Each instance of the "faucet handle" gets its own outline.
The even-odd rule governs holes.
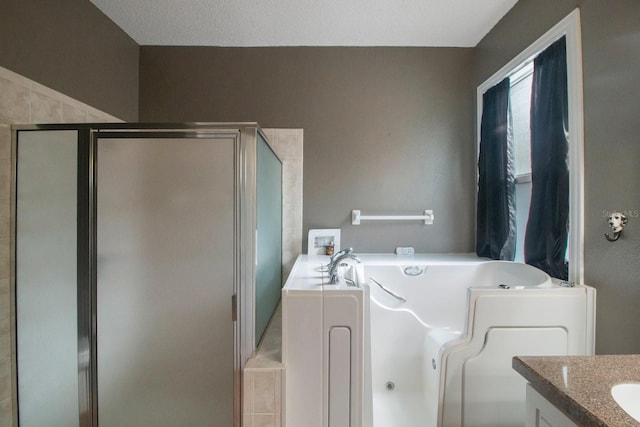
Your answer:
[[[353,248],[351,247],[349,247],[341,250],[333,254],[330,258],[331,263],[333,263],[334,260],[341,256],[349,254],[353,252]]]

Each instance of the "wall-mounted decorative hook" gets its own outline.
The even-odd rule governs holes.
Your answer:
[[[613,212],[608,218],[608,226],[612,229],[613,233],[613,237],[606,233],[604,234],[607,240],[611,242],[618,240],[627,222],[627,218],[624,214],[617,212]]]

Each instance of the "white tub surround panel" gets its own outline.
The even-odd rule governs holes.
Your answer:
[[[328,262],[329,256],[300,255],[297,260],[283,289],[283,362],[286,368],[286,425],[314,427],[331,426],[348,426],[356,427],[365,425],[362,411],[365,393],[365,336],[368,300],[368,289],[328,284],[326,273],[320,272],[320,266]]]

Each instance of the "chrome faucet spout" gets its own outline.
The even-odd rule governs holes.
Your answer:
[[[338,271],[339,267],[345,266],[348,264],[347,261],[359,264],[362,262],[356,255],[352,254],[352,248],[348,248],[348,251],[334,258],[329,265],[328,274],[329,272],[330,282],[332,284],[336,284],[338,277]],[[356,282],[356,286],[358,285]]]
[[[327,271],[331,271],[334,267],[335,263],[337,259],[342,257],[345,255],[350,254],[353,252],[353,248],[349,247],[341,250],[335,253],[330,257],[329,262],[325,267],[326,267]]]
[[[349,247],[341,250],[335,253],[330,257],[330,261],[329,266],[331,266],[337,258],[344,256],[342,255],[350,254],[353,252],[353,248],[351,247]]]

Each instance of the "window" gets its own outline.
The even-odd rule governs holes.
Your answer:
[[[530,117],[530,107],[533,70],[533,61],[528,61],[510,75],[510,108],[514,154],[516,205],[516,230],[515,261],[524,263],[524,240],[530,204],[531,192]]]
[[[514,146],[514,152],[516,183],[525,182],[530,182],[531,168],[530,145],[530,106],[533,71],[533,62],[529,61],[521,68],[510,75],[510,110],[512,121],[512,134]]]
[[[478,109],[478,148],[480,141],[480,126],[482,115],[482,97],[485,92],[508,76],[513,93],[510,98],[513,132],[516,179],[517,226],[518,230],[516,253],[516,260],[522,260],[522,244],[528,211],[530,188],[530,164],[528,158],[528,139],[528,120],[529,108],[521,108],[524,102],[529,103],[531,87],[531,73],[527,68],[532,66],[532,60],[542,51],[562,37],[566,36],[567,48],[567,70],[569,121],[569,150],[568,159],[570,175],[569,192],[569,200],[570,210],[568,251],[569,255],[569,280],[578,283],[583,283],[583,208],[584,204],[583,187],[583,124],[581,47],[579,18],[579,10],[577,9],[570,14],[486,81],[478,87],[477,95]]]

